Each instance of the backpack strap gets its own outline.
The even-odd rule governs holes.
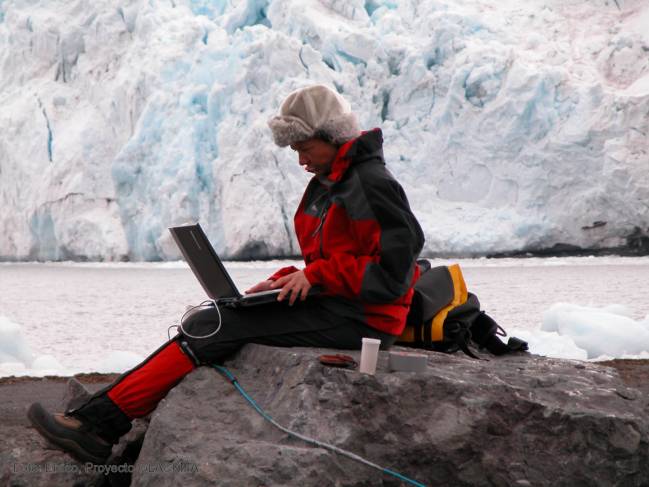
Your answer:
[[[471,328],[472,336],[473,341],[481,348],[486,349],[495,355],[503,355],[509,353],[528,350],[528,343],[516,337],[509,337],[508,342],[504,343],[498,336],[507,336],[506,332],[488,315],[482,310],[479,315],[475,320]]]
[[[514,352],[521,352],[528,351],[528,343],[525,341],[516,337],[509,337],[508,342],[504,344],[497,335],[493,335],[487,342],[484,348],[495,355],[502,355]]]
[[[430,330],[431,334],[430,340],[435,342],[442,341],[444,337],[444,323],[450,311],[465,303],[468,298],[468,291],[461,271],[459,265],[455,264],[447,267],[453,284],[453,297],[449,304],[439,311],[434,317],[432,321],[432,326],[426,328]]]
[[[469,347],[469,343],[471,339],[471,333],[468,329],[464,329],[458,336],[457,343],[460,349],[464,353],[468,356],[475,359],[482,360],[488,360],[486,359],[482,359],[473,353]]]

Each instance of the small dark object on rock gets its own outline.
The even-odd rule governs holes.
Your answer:
[[[351,356],[340,354],[336,354],[334,355],[320,355],[319,360],[321,364],[328,366],[338,367],[345,368],[356,368],[357,363]]]
[[[586,225],[581,227],[582,230],[590,230],[596,228],[602,227],[606,225],[608,223],[605,221],[598,221],[600,220],[593,222],[593,224],[591,225]]]

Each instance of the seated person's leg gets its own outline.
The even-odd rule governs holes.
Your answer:
[[[39,403],[32,404],[28,411],[28,417],[36,429],[49,440],[82,461],[101,463],[110,455],[112,444],[116,443],[122,435],[130,430],[132,419],[144,416],[151,412],[170,389],[195,367],[194,363],[182,350],[177,340],[173,339],[163,345],[139,365],[120,376],[113,384],[94,394],[84,403],[66,411],[65,415],[48,413]]]
[[[101,463],[109,456],[114,443],[131,428],[132,419],[145,416],[151,412],[172,387],[196,366],[195,357],[188,344],[189,337],[179,335],[162,346],[136,367],[121,375],[113,384],[94,394],[87,400],[62,414],[53,414],[47,411],[38,403],[32,404],[28,412],[28,417],[36,429],[49,440],[83,461]],[[219,333],[208,339],[201,341],[203,346],[209,342],[215,359],[236,351],[243,342],[235,330],[236,312],[226,312],[228,324]],[[204,309],[192,315],[185,328],[190,334],[201,336],[211,333],[219,323],[216,309]]]
[[[51,441],[83,461],[101,462],[109,456],[112,444],[130,429],[132,419],[149,414],[172,387],[199,364],[220,363],[246,343],[258,343],[276,346],[307,346],[352,349],[360,349],[362,336],[381,338],[385,347],[391,345],[395,338],[365,326],[361,321],[362,311],[349,304],[341,306],[340,302],[324,298],[298,302],[292,306],[282,303],[235,309],[222,308],[218,311],[214,308],[204,309],[191,315],[183,325],[185,331],[166,343],[139,365],[119,377],[113,384],[92,396],[87,402],[63,415],[52,415],[35,402],[27,414],[37,430]],[[218,333],[213,333],[220,326]]]

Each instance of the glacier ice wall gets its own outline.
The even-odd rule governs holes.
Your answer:
[[[288,91],[310,83],[327,83],[348,98],[365,128],[382,127],[388,166],[402,183],[427,235],[427,254],[472,254],[545,248],[561,242],[587,248],[617,247],[649,230],[649,4],[641,0],[555,0],[520,2],[509,0],[146,0],[4,0],[0,5],[0,259],[160,260],[180,257],[165,228],[188,221],[200,221],[220,253],[232,258],[296,255],[297,247],[292,232],[292,215],[307,179],[290,150],[274,148],[266,123]]]

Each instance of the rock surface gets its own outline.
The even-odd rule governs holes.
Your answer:
[[[353,370],[325,368],[315,360],[322,350],[306,349],[279,349],[249,345],[227,366],[244,388],[273,418],[286,427],[353,452],[428,485],[564,486],[646,486],[649,473],[647,464],[649,431],[649,361],[614,361],[606,365],[524,355],[476,362],[461,355],[430,354],[425,374],[387,373],[387,358],[383,352],[376,376],[365,376]],[[133,470],[133,477],[117,472],[94,471],[52,447],[29,426],[24,411],[29,402],[39,400],[51,410],[61,410],[72,397],[86,392],[76,382],[65,387],[65,378],[0,379],[0,409],[2,440],[0,444],[0,486],[178,486],[316,486],[405,485],[394,478],[330,452],[288,437],[258,416],[235,389],[212,368],[202,368],[189,375],[159,405],[144,436],[148,424],[141,420],[114,450],[110,465]],[[80,377],[85,387],[94,390],[114,380],[114,376]]]
[[[377,375],[368,377],[353,370],[326,368],[316,361],[321,349],[278,349],[249,344],[228,366],[243,387],[277,422],[297,432],[337,446],[427,485],[572,486],[647,485],[649,474],[649,399],[644,391],[625,385],[613,369],[590,363],[550,359],[526,355],[478,361],[461,356],[430,353],[425,374],[388,373],[386,352],[381,353]],[[319,486],[400,485],[399,481],[374,469],[288,436],[262,419],[215,369],[200,368],[175,387],[154,413],[135,467],[132,486],[192,485]]]

